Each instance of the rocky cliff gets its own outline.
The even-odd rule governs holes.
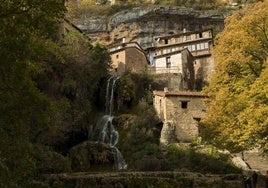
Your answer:
[[[86,16],[73,20],[74,24],[78,27],[90,37],[93,43],[96,42],[100,42],[104,44],[110,44],[120,42],[125,38],[126,42],[135,41],[139,42],[143,48],[150,47],[153,41],[155,36],[178,34],[183,32],[183,30],[195,31],[200,29],[213,28],[215,32],[219,31],[223,28],[225,15],[221,14],[215,14],[215,12],[203,12],[190,9],[166,6],[149,6],[145,7],[138,7],[128,10],[122,11],[110,17],[100,16],[96,17]]]

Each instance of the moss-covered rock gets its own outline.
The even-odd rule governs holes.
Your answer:
[[[105,144],[98,143],[96,142],[86,141],[82,143],[77,145],[70,149],[69,154],[68,154],[71,161],[72,170],[77,172],[80,171],[82,172],[96,170],[97,168],[101,168],[103,169],[107,168],[111,170],[114,162],[113,155],[109,146]]]
[[[76,187],[85,188],[89,187],[96,188],[117,188],[126,187],[130,188],[145,187],[159,187],[172,188],[176,187],[181,188],[189,187],[194,188],[205,188],[209,187],[218,188],[234,188],[243,187],[241,174],[232,174],[232,179],[227,180],[225,175],[203,175],[198,173],[184,172],[174,172],[168,171],[166,172],[121,172],[111,173],[113,172],[105,173],[82,173],[68,174],[50,175],[45,177],[46,181],[50,184],[51,187],[59,187],[58,184],[62,187]]]

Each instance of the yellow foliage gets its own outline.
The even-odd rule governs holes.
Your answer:
[[[254,4],[246,7],[242,10],[235,13],[225,20],[225,28],[216,38],[216,45],[213,51],[215,58],[215,72],[212,76],[211,84],[203,91],[211,97],[207,102],[207,117],[201,123],[201,132],[206,140],[220,147],[238,151],[254,147],[258,145],[267,146],[265,139],[268,134],[268,71],[267,65],[268,45],[268,1]],[[211,135],[215,136],[210,140]]]

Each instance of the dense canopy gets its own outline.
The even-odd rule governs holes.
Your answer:
[[[94,113],[94,102],[100,81],[106,74],[109,58],[107,51],[101,46],[92,46],[86,36],[70,28],[68,34],[61,31],[65,9],[64,0],[0,0],[0,115],[0,187],[30,187],[38,173],[67,171],[69,167],[65,167],[68,162],[63,155],[65,150],[77,143],[77,134],[83,131],[84,135],[79,135],[79,139],[87,139],[86,127],[90,122],[90,114]]]
[[[246,7],[242,10],[235,13],[226,19],[225,28],[217,37],[214,53],[215,59],[215,71],[211,79],[211,84],[203,91],[211,97],[207,102],[207,117],[202,121],[201,130],[204,139],[222,148],[229,149],[233,151],[240,151],[260,146],[265,149],[268,149],[267,139],[268,131],[268,97],[267,93],[268,89],[267,80],[268,63],[267,59],[268,51],[268,1],[264,1]]]

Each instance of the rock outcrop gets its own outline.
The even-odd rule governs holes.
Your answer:
[[[184,8],[165,6],[147,6],[143,7],[137,7],[132,9],[119,12],[109,18],[106,18],[102,16],[96,17],[84,17],[77,20],[73,23],[89,36],[93,42],[101,42],[105,44],[109,44],[120,42],[125,38],[127,42],[136,41],[140,43],[143,48],[146,48],[151,46],[155,36],[157,36],[182,33],[185,29],[191,31],[210,28],[214,28],[216,32],[223,28],[224,20],[224,15],[212,13],[213,12],[202,12]]]

